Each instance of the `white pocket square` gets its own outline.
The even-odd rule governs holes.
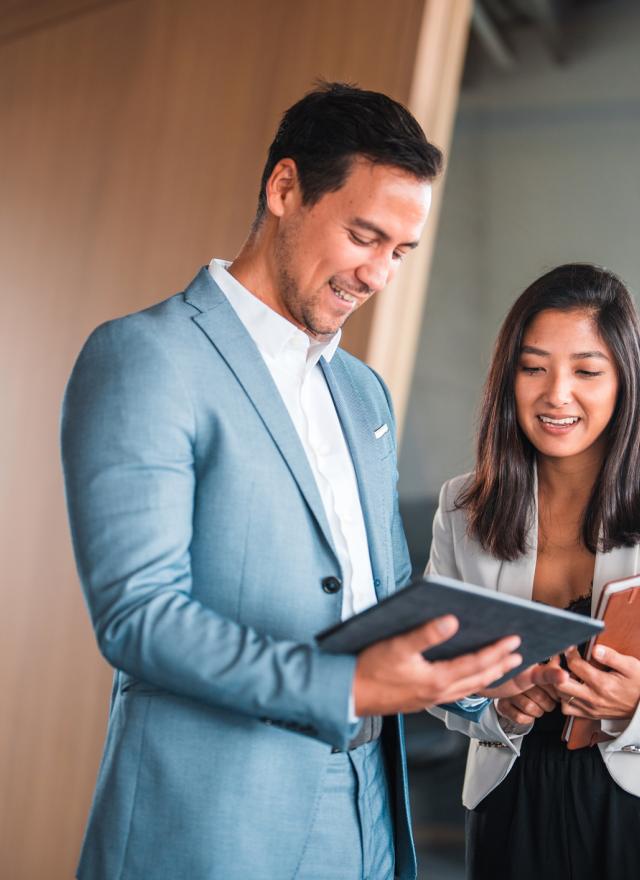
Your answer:
[[[385,435],[389,431],[388,425],[385,423],[374,431],[374,435],[375,439],[379,439]]]

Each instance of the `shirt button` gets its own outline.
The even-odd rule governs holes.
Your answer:
[[[342,587],[342,583],[340,579],[334,576],[329,576],[322,579],[321,584],[323,591],[329,594],[334,594],[338,592]]]
[[[380,586],[381,582],[379,578],[375,578],[373,584],[374,582],[374,587],[376,587],[376,588]]]

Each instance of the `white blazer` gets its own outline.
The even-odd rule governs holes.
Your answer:
[[[487,588],[530,599],[532,595],[537,553],[537,510],[529,537],[529,552],[514,562],[503,561],[485,552],[477,541],[467,535],[465,511],[453,509],[455,499],[471,475],[466,474],[448,481],[442,488],[433,527],[433,540],[427,572],[451,577]],[[463,804],[472,809],[505,778],[519,755],[523,735],[507,735],[500,726],[496,710],[493,704],[482,713],[478,722],[472,722],[437,707],[430,709],[430,713],[443,720],[449,729],[460,731],[471,738],[463,790]],[[630,793],[640,796],[640,706],[630,721],[603,721],[603,728],[616,738],[598,746],[608,771],[617,784]],[[593,582],[592,615],[595,611],[602,588],[607,582],[640,573],[640,544],[597,554]]]

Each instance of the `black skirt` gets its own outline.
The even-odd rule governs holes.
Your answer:
[[[561,740],[564,717],[558,708],[537,720],[532,730],[524,739],[521,754],[504,781],[474,809],[467,812],[467,880],[640,880],[640,799],[620,788],[610,777],[597,747],[569,751]]]

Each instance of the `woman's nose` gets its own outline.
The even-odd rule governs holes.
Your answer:
[[[545,398],[549,405],[553,407],[561,407],[566,405],[571,402],[573,396],[572,391],[572,383],[570,377],[561,375],[550,376],[545,392]]]

